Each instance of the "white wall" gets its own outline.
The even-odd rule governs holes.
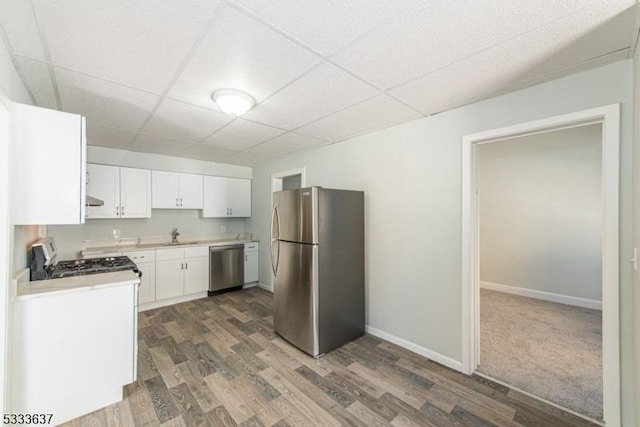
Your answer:
[[[120,237],[169,236],[172,228],[177,227],[181,234],[180,239],[187,240],[191,237],[212,236],[228,233],[239,233],[245,231],[245,218],[228,219],[222,218],[201,218],[201,210],[178,210],[152,209],[152,218],[142,219],[87,219],[84,225],[48,225],[47,234],[55,238],[59,251],[59,259],[70,259],[79,257],[79,252],[83,249],[83,240],[104,240],[113,239],[113,229],[120,229]],[[93,163],[190,173],[215,175],[250,179],[252,175],[252,168],[155,154],[143,153],[89,146],[87,150],[87,161]],[[222,225],[227,231],[222,231]]]
[[[4,44],[0,41],[0,101],[2,105],[0,122],[0,352],[3,356],[0,360],[0,413],[4,413],[6,392],[5,386],[7,367],[7,333],[10,326],[10,309],[8,295],[9,281],[16,269],[24,266],[24,259],[19,256],[13,257],[24,249],[30,242],[36,238],[37,227],[16,227],[17,232],[14,238],[14,228],[9,217],[10,213],[9,207],[11,203],[11,130],[9,124],[9,117],[5,114],[6,109],[10,111],[12,102],[32,103],[30,98],[13,65]]]
[[[49,225],[47,234],[53,237],[58,245],[59,253],[58,259],[79,259],[84,240],[108,240],[113,239],[113,229],[119,229],[121,238],[136,237],[163,236],[170,240],[171,230],[176,226],[180,233],[179,240],[188,241],[192,238],[234,234],[245,232],[245,218],[228,219],[224,218],[201,218],[201,210],[152,209],[152,218],[138,219],[87,219],[84,225]],[[225,227],[226,231],[222,233],[221,226]]]
[[[633,180],[633,195],[634,201],[633,205],[634,231],[634,246],[640,249],[640,49],[636,49],[633,64],[633,126],[634,132],[633,137],[634,141],[633,148],[634,169]],[[640,426],[640,272],[635,270],[634,277],[635,290],[634,297],[634,326],[635,333],[634,337],[635,345],[635,369],[636,399],[635,403],[636,411],[636,425]],[[640,7],[637,12],[640,20]]]
[[[495,284],[546,292],[598,301],[602,301],[602,199],[601,170],[602,124],[584,126],[495,142],[481,145],[479,149],[480,280]]]
[[[631,251],[631,182],[632,120],[631,61],[622,61],[595,70],[574,75],[425,118],[292,157],[259,165],[254,168],[253,216],[246,226],[264,240],[269,239],[270,203],[270,173],[306,167],[306,185],[365,190],[366,240],[366,313],[368,325],[458,362],[462,360],[461,290],[461,140],[464,135],[613,103],[621,103],[621,202],[620,269],[623,417],[625,425],[633,425],[634,385],[633,381],[632,276],[628,261]],[[268,245],[261,245],[260,272],[262,279],[270,275]]]

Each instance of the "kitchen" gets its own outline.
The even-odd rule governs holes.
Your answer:
[[[190,144],[174,140],[164,117],[180,117],[184,128],[205,137],[219,124],[205,120],[199,129],[193,117],[169,102],[157,110],[158,123],[150,123],[145,133],[120,125],[127,115],[141,128],[152,103],[147,98],[163,89],[146,89],[131,96],[131,88],[155,84],[163,72],[152,78],[145,64],[115,69],[99,61],[99,49],[79,54],[89,68],[71,62],[58,64],[31,50],[28,39],[12,33],[13,59],[3,52],[3,89],[6,97],[17,102],[34,103],[20,82],[24,79],[39,105],[58,110],[55,92],[35,76],[47,76],[51,62],[63,105],[87,116],[87,162],[115,166],[236,178],[251,179],[251,217],[244,219],[204,219],[199,212],[152,209],[151,219],[87,219],[84,226],[11,226],[14,243],[5,260],[12,273],[25,268],[27,246],[37,238],[53,233],[67,259],[76,258],[84,240],[113,239],[113,229],[119,229],[123,238],[158,236],[171,240],[170,231],[176,226],[185,240],[223,233],[253,233],[260,240],[259,282],[271,290],[270,231],[272,174],[304,168],[304,185],[365,191],[365,252],[367,329],[370,334],[399,345],[459,371],[462,336],[460,290],[460,139],[466,134],[612,103],[621,103],[621,212],[621,336],[621,413],[625,425],[634,425],[634,364],[633,292],[633,273],[626,260],[632,258],[632,204],[636,200],[631,177],[636,168],[632,163],[633,110],[637,97],[631,80],[638,75],[630,42],[633,30],[624,31],[630,9],[621,1],[619,9],[581,32],[586,39],[582,56],[557,55],[530,72],[524,60],[523,81],[501,81],[490,52],[478,63],[462,61],[431,77],[451,78],[454,84],[428,82],[429,91],[389,91],[422,111],[446,113],[425,117],[363,87],[353,87],[341,97],[321,97],[329,88],[318,79],[325,75],[339,93],[340,81],[328,65],[309,75],[310,82],[271,98],[274,105],[286,105],[286,111],[275,111],[269,123],[281,129],[301,125],[299,139],[293,131],[278,137],[258,125],[243,132],[228,125],[228,143]],[[309,25],[309,34],[264,12],[264,22],[288,40],[304,41],[315,51],[359,75],[358,65],[332,54],[351,42],[370,64],[370,70],[386,71],[377,61],[404,64],[382,76],[373,76],[379,87],[390,88],[394,81],[413,79],[408,70],[424,67],[390,48],[386,59],[370,54],[377,40],[362,35],[378,24],[379,11],[370,10],[366,28],[356,26],[352,33],[335,25],[322,37],[312,37],[315,26]],[[259,57],[256,69],[268,76],[270,87],[248,92],[260,101],[316,63],[307,57],[269,75],[268,58]],[[262,47],[269,40],[251,24],[240,38],[227,35],[221,29],[217,36],[241,51],[243,39]],[[295,96],[310,89],[319,121],[301,109]],[[212,106],[211,91],[224,85],[216,83],[210,90],[193,94],[189,104]],[[65,11],[37,9],[49,38],[54,35],[47,22]],[[280,138],[259,150],[251,136],[261,132],[260,138]],[[226,6],[247,16],[258,16],[248,7],[232,3]],[[97,23],[78,12],[73,28]],[[97,90],[110,94],[114,102],[93,102]],[[145,134],[166,134],[156,150]],[[352,16],[343,10],[330,8],[337,23]],[[69,35],[48,48],[56,50],[65,44],[71,53]],[[482,70],[473,81],[464,73],[475,65]],[[611,43],[598,50],[589,42],[607,39]],[[495,52],[508,58],[520,48],[517,42],[511,50]],[[260,107],[268,108],[268,99],[245,121],[257,120]],[[442,25],[434,27],[443,33],[442,45],[450,35]],[[14,13],[15,21],[1,23],[6,27],[17,24],[19,16],[32,16]],[[457,89],[449,94],[435,90],[449,86]],[[271,51],[280,62],[286,51]],[[473,30],[475,18],[462,14]],[[608,28],[616,37],[599,35]],[[86,86],[94,75],[105,77]],[[235,57],[221,55],[221,61],[233,61]],[[407,29],[407,42],[417,43]],[[184,84],[186,93],[195,73]],[[233,148],[233,140],[248,147]],[[195,159],[177,155],[189,151]],[[213,73],[216,64],[203,64]],[[66,51],[49,52],[62,58]],[[624,44],[611,47],[624,36]],[[29,21],[20,28],[31,28]],[[195,52],[190,59],[199,61]],[[191,108],[195,115],[202,109]]]

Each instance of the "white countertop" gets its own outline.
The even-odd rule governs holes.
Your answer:
[[[111,287],[126,285],[135,285],[140,283],[140,279],[137,274],[130,270],[124,271],[93,274],[88,275],[63,278],[34,281],[19,281],[17,285],[15,300],[25,300],[34,298],[55,296],[73,292],[87,291],[100,288]]]
[[[172,245],[167,242],[145,243],[132,243],[129,241],[109,246],[105,246],[86,248],[80,253],[84,256],[89,255],[97,255],[118,252],[140,251],[147,250],[181,248],[197,246],[220,246],[232,244],[241,244],[253,242],[258,242],[254,239],[212,239],[208,240],[188,240],[188,243]]]

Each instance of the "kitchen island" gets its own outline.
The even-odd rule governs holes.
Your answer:
[[[138,276],[131,270],[29,282],[27,269],[15,285],[12,296],[11,365],[10,392],[7,412],[26,414],[52,414],[50,425],[56,425],[122,400],[123,386],[136,380],[137,332]]]

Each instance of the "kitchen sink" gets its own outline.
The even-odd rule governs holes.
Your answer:
[[[182,242],[170,243],[166,243],[161,246],[176,246],[189,245],[196,244],[199,242],[195,241],[180,241]]]

